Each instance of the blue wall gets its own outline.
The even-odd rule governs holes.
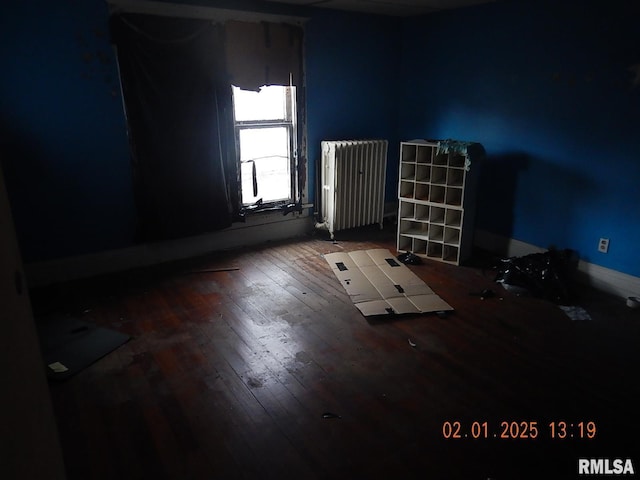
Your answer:
[[[398,156],[397,116],[400,80],[398,76],[400,65],[400,23],[398,19],[379,16],[368,16],[326,11],[321,11],[312,17],[306,27],[306,75],[308,99],[308,150],[311,169],[315,169],[320,156],[320,141],[325,140],[380,138],[389,139],[386,198],[391,201],[397,198]]]
[[[541,246],[575,249],[584,260],[640,277],[640,161],[640,83],[633,85],[634,76],[629,67],[640,63],[640,37],[634,0],[612,2],[528,0],[497,3],[406,20],[403,29],[402,77],[404,93],[400,108],[399,129],[405,138],[453,138],[483,142],[488,154],[481,176],[478,207],[478,228]],[[599,237],[610,237],[609,254],[596,252]]]
[[[4,40],[0,46],[0,60],[3,70],[0,80],[0,153],[24,261],[31,262],[131,246],[135,241],[135,214],[129,152],[116,64],[107,29],[108,12],[104,0],[66,0],[58,2],[32,0],[1,7],[0,28]],[[314,201],[315,163],[319,155],[319,143],[323,138],[384,137],[396,144],[396,73],[399,66],[399,20],[390,21],[381,17],[322,11],[311,14],[307,24],[306,53],[308,91],[307,106],[309,148],[310,200]],[[204,5],[241,8],[307,16],[311,11],[260,2],[201,1]],[[392,148],[389,172],[397,172],[397,149]],[[395,198],[395,181],[391,177],[388,198]]]
[[[2,7],[0,22],[3,40],[0,45],[0,58],[3,72],[0,76],[0,151],[19,241],[25,262],[121,247],[130,244],[134,230],[134,211],[127,139],[119,88],[118,74],[107,32],[107,11],[105,2],[95,0],[84,2],[15,2],[9,7]]]

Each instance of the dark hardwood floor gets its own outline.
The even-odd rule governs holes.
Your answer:
[[[640,471],[639,359],[640,315],[616,299],[584,287],[577,288],[576,303],[588,309],[593,321],[573,322],[556,306],[543,300],[512,295],[494,282],[495,273],[481,265],[457,267],[429,261],[410,268],[456,310],[444,319],[432,314],[367,319],[354,307],[322,256],[329,252],[385,247],[395,253],[394,233],[366,229],[340,234],[337,245],[319,236],[225,253],[151,269],[67,284],[31,292],[36,316],[64,313],[132,335],[134,339],[69,380],[50,384],[69,479],[433,479],[576,478],[578,458],[632,458],[636,472]],[[538,438],[500,438],[502,422],[509,422],[510,434],[532,433],[530,422],[537,422]],[[551,438],[550,421],[572,424],[565,439]],[[461,439],[444,438],[443,425],[461,421]],[[595,439],[580,439],[578,422],[595,422]],[[498,296],[484,300],[469,293],[493,288]],[[237,267],[237,271],[192,272],[223,267]],[[488,438],[472,439],[471,423],[476,421],[474,433],[488,434]],[[328,412],[340,418],[322,418]]]

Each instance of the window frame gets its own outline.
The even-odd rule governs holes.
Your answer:
[[[298,116],[298,101],[297,97],[299,88],[293,85],[281,86],[286,89],[285,100],[285,119],[249,120],[235,120],[235,96],[232,89],[232,96],[234,107],[233,117],[236,157],[238,176],[238,194],[240,201],[240,208],[242,213],[247,213],[277,209],[297,202],[299,189],[298,180],[298,131],[300,127],[297,122]],[[240,142],[240,131],[245,130],[254,130],[263,128],[286,128],[288,140],[288,154],[290,184],[289,186],[289,198],[258,203],[244,203],[242,188],[242,166]]]

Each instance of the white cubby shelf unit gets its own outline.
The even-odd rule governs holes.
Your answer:
[[[399,203],[397,248],[398,252],[411,252],[419,256],[458,265],[470,257],[473,239],[473,225],[475,214],[475,194],[480,160],[484,155],[484,149],[481,144],[451,140],[435,141],[416,140],[400,143],[399,187]]]

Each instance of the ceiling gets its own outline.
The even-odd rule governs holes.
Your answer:
[[[496,0],[266,0],[283,3],[326,8],[395,16],[408,16],[421,15],[435,12],[441,10],[457,8],[491,2]]]

